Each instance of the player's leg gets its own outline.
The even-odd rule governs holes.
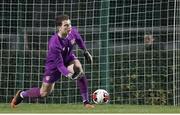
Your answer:
[[[41,88],[38,87],[34,87],[24,91],[20,90],[18,91],[14,97],[11,102],[11,107],[13,107],[13,108],[20,103],[21,103],[24,98],[35,98],[44,97],[51,93],[54,88],[55,82],[56,81],[59,79],[60,76],[61,75],[56,73],[56,75],[48,76],[44,76],[43,81]]]
[[[83,74],[80,79],[77,80],[77,83],[80,89],[80,92],[82,96],[83,102],[88,101],[89,101],[88,92],[88,83],[85,75]],[[68,67],[69,72],[70,71],[75,71],[73,72],[78,71],[83,71],[82,66],[78,59],[74,59],[76,60],[71,61],[69,66]]]
[[[21,103],[24,98],[33,98],[44,97],[51,93],[54,88],[55,83],[47,83],[43,82],[41,88],[36,87],[32,88],[29,88],[31,89],[25,91],[19,90],[14,97],[11,102],[11,107],[14,108],[20,103]]]
[[[52,92],[54,89],[55,83],[49,83],[43,82],[40,90],[40,95],[41,97],[45,97],[49,95],[51,92],[52,94]]]
[[[77,78],[77,83],[79,87],[81,96],[82,96],[83,102],[85,107],[88,108],[94,108],[94,106],[89,103],[89,95],[88,88],[88,84],[85,74],[81,74],[83,75],[78,79]],[[74,59],[76,60],[71,61],[68,67],[68,70],[72,72],[75,71],[73,72],[77,71],[79,72],[79,71],[83,72],[82,66],[79,60],[78,59]]]

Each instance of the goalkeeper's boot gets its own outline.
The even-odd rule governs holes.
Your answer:
[[[86,101],[84,103],[84,107],[88,109],[92,109],[96,107],[95,106]]]
[[[20,95],[20,93],[23,91],[19,90],[14,97],[11,102],[11,104],[10,104],[12,108],[13,108],[17,107],[15,106],[22,102],[23,99]]]

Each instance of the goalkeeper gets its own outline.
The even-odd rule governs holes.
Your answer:
[[[80,62],[75,55],[72,50],[73,50],[73,47],[76,43],[79,47],[79,48],[83,50],[84,54],[85,57],[88,63],[92,63],[92,57],[88,51],[87,50],[85,44],[76,28],[71,26],[71,22],[68,15],[61,15],[56,18],[57,33],[53,35],[52,35],[48,43],[48,49],[45,66],[45,70],[44,74],[41,88],[36,87],[30,88],[31,89],[25,91],[19,90],[14,97],[11,102],[11,107],[15,107],[20,103],[21,103],[24,98],[33,98],[44,97],[51,93],[53,91],[55,83],[58,79],[60,79],[61,75],[73,80],[77,81],[77,83],[79,87],[81,96],[82,96],[82,100],[85,108],[94,108],[94,106],[89,103],[89,97],[87,80],[83,70]]]

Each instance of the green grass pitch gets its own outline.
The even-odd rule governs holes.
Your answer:
[[[5,103],[0,103],[0,113],[38,113],[76,113],[93,113],[91,114],[100,113],[180,113],[180,107],[176,106],[168,106],[144,105],[120,105],[116,104],[98,105],[94,105],[97,107],[94,109],[85,109],[82,104],[31,104],[23,103],[19,105],[18,106],[18,107],[14,109],[10,108],[9,104]]]

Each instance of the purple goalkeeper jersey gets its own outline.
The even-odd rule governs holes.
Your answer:
[[[75,27],[72,27],[72,28],[68,35],[64,38],[60,38],[57,33],[51,36],[51,37],[48,43],[48,50],[46,59],[45,70],[45,74],[46,76],[51,75],[58,70],[62,75],[66,76],[69,72],[66,67],[66,63],[67,65],[71,60],[70,59],[73,55],[75,58],[75,56],[72,50],[73,50],[73,46],[77,43],[79,47],[79,48],[84,49],[86,48],[85,44],[82,39],[79,33]]]

